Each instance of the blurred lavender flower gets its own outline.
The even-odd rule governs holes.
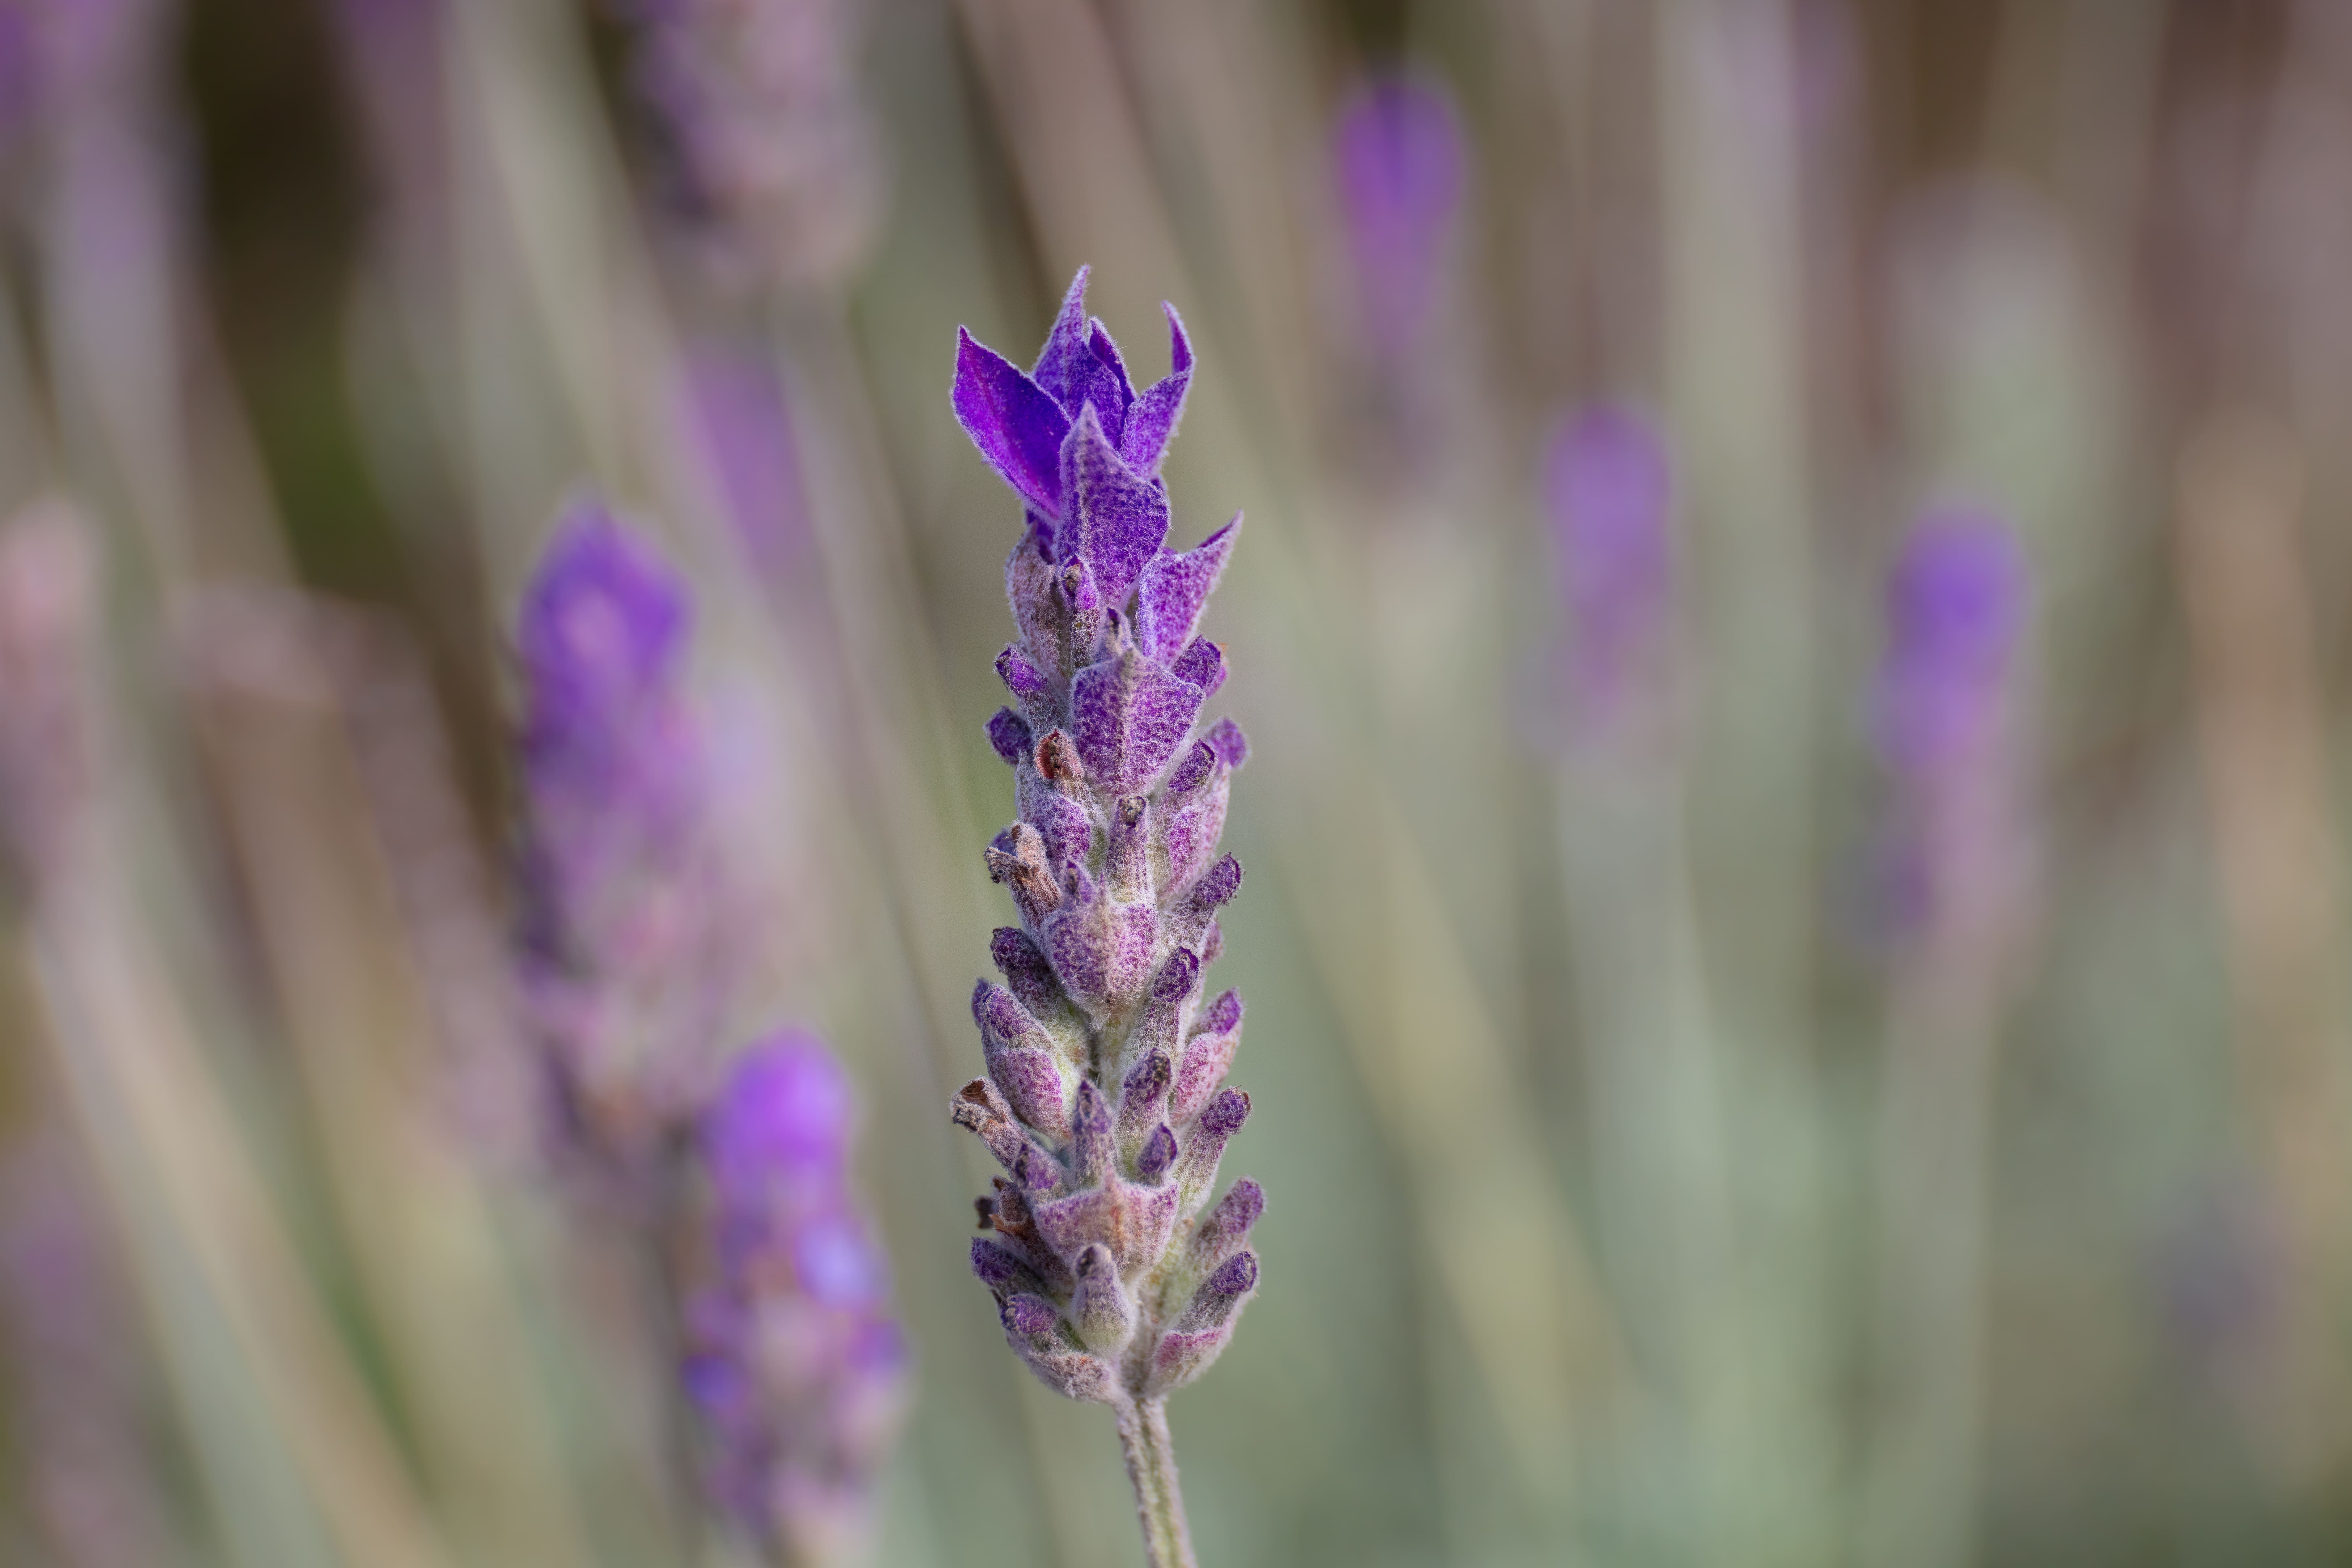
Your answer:
[[[837,285],[856,267],[869,247],[880,216],[883,180],[877,140],[857,85],[856,60],[866,7],[856,0],[634,0],[641,30],[636,80],[667,143],[666,179],[688,240],[713,282],[730,293]]]
[[[709,1084],[727,1016],[748,955],[713,822],[705,737],[685,688],[690,610],[686,585],[646,541],[623,528],[598,501],[582,501],[565,516],[524,596],[516,640],[527,692],[520,755],[526,818],[521,855],[523,984],[571,1136],[623,1178],[643,1176],[648,1160],[686,1127]]]
[[[2023,563],[2009,529],[1988,514],[1948,508],[1930,512],[1916,525],[1888,581],[1889,642],[1875,692],[1874,736],[1885,765],[1906,778],[1925,778],[1977,756],[1993,735],[2018,636],[2023,626],[2027,590]]]
[[[1916,524],[1887,581],[1888,639],[1873,694],[1872,735],[1877,752],[1898,784],[1895,840],[1890,856],[1891,910],[1897,930],[1997,918],[2017,871],[2006,731],[2012,667],[2026,621],[2030,587],[2026,566],[2013,535],[2000,520],[1980,511],[1949,507],[1930,510]]]
[[[67,1145],[54,1134],[40,1134],[13,1153],[0,1183],[0,1326],[8,1353],[11,1432],[25,1468],[18,1474],[37,1540],[59,1568],[145,1568],[172,1560],[163,1500],[142,1431],[146,1418],[137,1378],[136,1328],[109,1242]]]
[[[1139,394],[1102,322],[1086,317],[1081,268],[1030,374],[961,333],[952,405],[971,438],[1026,504],[1030,527],[1007,561],[1007,589],[1019,635],[995,663],[1014,700],[988,723],[991,742],[1013,771],[1019,817],[986,850],[992,878],[1009,887],[1020,922],[996,931],[991,950],[1004,984],[979,983],[971,998],[988,1068],[954,1100],[954,1120],[977,1133],[1006,1170],[981,1207],[971,1267],[995,1297],[1012,1347],[1048,1387],[1115,1408],[1153,1564],[1192,1561],[1162,1409],[1166,1394],[1199,1375],[1220,1353],[1258,1279],[1247,1236],[1263,1205],[1258,1185],[1244,1179],[1203,1215],[1223,1146],[1249,1114],[1248,1096],[1221,1085],[1239,1040],[1243,1005],[1234,991],[1205,1001],[1201,978],[1223,945],[1215,912],[1240,887],[1239,861],[1216,855],[1232,772],[1246,758],[1246,741],[1229,719],[1193,738],[1200,711],[1226,677],[1222,649],[1196,630],[1237,534],[1239,517],[1188,552],[1165,549],[1171,512],[1156,468],[1180,416],[1192,366],[1191,348],[1171,307],[1171,374]]]
[[[1643,672],[1638,667],[1659,658],[1671,609],[1673,563],[1669,527],[1673,484],[1664,444],[1654,426],[1639,414],[1614,405],[1597,405],[1575,415],[1561,426],[1547,453],[1544,489],[1553,526],[1559,595],[1569,623],[1566,677],[1574,732],[1593,738],[1612,729]]]
[[[708,1430],[708,1480],[714,1500],[748,1535],[795,1563],[830,1563],[855,1553],[867,1529],[871,1487],[905,1411],[908,1353],[887,1305],[887,1266],[853,1203],[848,1163],[855,1109],[849,1081],[821,1040],[802,1031],[784,1031],[745,1052],[701,1121],[698,1150],[710,1194],[712,1282],[688,1303],[686,1387]]]
[[[1355,279],[1361,329],[1383,362],[1398,362],[1419,348],[1434,318],[1442,289],[1446,250],[1461,200],[1465,160],[1459,119],[1449,94],[1432,83],[1409,76],[1385,75],[1366,80],[1344,104],[1335,124],[1333,151],[1337,193]]]
[[[746,558],[772,585],[782,586],[807,540],[808,522],[794,429],[784,390],[772,363],[757,355],[713,344],[699,348],[690,355],[686,368],[688,415]]]

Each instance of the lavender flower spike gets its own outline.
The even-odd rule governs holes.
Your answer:
[[[1594,740],[1615,728],[1622,710],[1655,684],[1652,679],[1669,621],[1674,577],[1670,522],[1672,479],[1664,444],[1652,423],[1626,407],[1603,404],[1584,409],[1565,422],[1546,454],[1545,491],[1555,531],[1560,595],[1570,621],[1568,680],[1577,737]]]
[[[702,731],[685,686],[690,610],[685,584],[651,546],[591,499],[571,508],[523,596],[516,652],[526,687],[520,763],[526,818],[520,851],[522,987],[543,1044],[568,1144],[603,1175],[634,1183],[649,1178],[652,1159],[687,1125],[708,1089],[746,954],[711,817],[712,786]]]
[[[1256,1184],[1242,1180],[1206,1215],[1222,1149],[1249,1114],[1249,1097],[1222,1083],[1239,1038],[1243,1007],[1234,992],[1206,999],[1202,976],[1223,945],[1215,911],[1239,889],[1239,861],[1216,855],[1231,776],[1247,745],[1230,719],[1194,735],[1203,705],[1225,678],[1223,649],[1196,633],[1236,534],[1239,518],[1188,552],[1169,551],[1170,503],[1155,471],[1191,374],[1191,352],[1171,309],[1171,376],[1138,395],[1106,330],[1085,316],[1082,269],[1031,374],[961,336],[953,405],[976,444],[1027,505],[1029,527],[1006,565],[1016,637],[996,662],[1013,700],[988,726],[992,744],[1013,767],[1019,816],[985,851],[992,878],[1008,887],[1019,922],[997,931],[991,950],[1003,984],[979,983],[971,998],[987,1070],[953,1100],[953,1120],[975,1132],[1005,1169],[981,1208],[971,1267],[994,1297],[1012,1348],[1050,1388],[1115,1409],[1153,1568],[1192,1563],[1163,1400],[1216,1359],[1258,1280],[1247,1235],[1264,1203]]]
[[[1348,100],[1335,121],[1333,148],[1337,195],[1356,279],[1362,330],[1383,360],[1399,360],[1419,347],[1436,313],[1444,271],[1445,252],[1462,195],[1466,160],[1461,127],[1451,97],[1437,86],[1412,76],[1385,75],[1368,79]]]
[[[2016,539],[2001,521],[1976,510],[1947,506],[1928,510],[1916,524],[1889,575],[1886,592],[1888,643],[1877,674],[1872,719],[1875,748],[1897,784],[1893,831],[1884,853],[1891,924],[1902,934],[1977,928],[2000,921],[2022,876],[2013,809],[2010,724],[2014,666],[2029,608],[2030,574]]]
[[[869,249],[885,205],[882,156],[857,79],[856,59],[869,8],[862,0],[634,0],[641,27],[635,75],[640,94],[653,111],[665,149],[667,194],[680,229],[713,285],[733,293],[837,286],[849,278]]]
[[[854,1107],[847,1078],[819,1038],[789,1029],[746,1051],[702,1121],[697,1147],[709,1197],[711,1283],[688,1304],[685,1385],[708,1433],[707,1480],[714,1501],[745,1535],[785,1562],[814,1564],[854,1560],[868,1531],[873,1481],[905,1413],[908,1354],[887,1302],[887,1267],[852,1201],[848,1163]]]
[[[1966,763],[1993,739],[2015,645],[2023,627],[2028,590],[2026,570],[2015,539],[2000,521],[1971,510],[1944,507],[1923,515],[1907,540],[1886,586],[1889,642],[1875,693],[1874,738],[1885,765],[1906,780],[1922,778]]]

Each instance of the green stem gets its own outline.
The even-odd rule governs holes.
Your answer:
[[[1164,1400],[1123,1401],[1114,1406],[1127,1470],[1135,1491],[1149,1568],[1197,1568],[1190,1542],[1171,1441],[1166,1421]]]

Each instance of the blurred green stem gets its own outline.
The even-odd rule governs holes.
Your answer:
[[[1186,1523],[1172,1443],[1166,1421],[1164,1400],[1123,1401],[1114,1406],[1127,1472],[1134,1488],[1150,1568],[1197,1568]]]

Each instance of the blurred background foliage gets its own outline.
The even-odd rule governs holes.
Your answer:
[[[663,535],[702,588],[702,681],[763,782],[743,847],[782,904],[761,1007],[826,1031],[864,1090],[863,1159],[921,1371],[917,1409],[881,1500],[879,1563],[1102,1564],[1137,1553],[1107,1418],[1028,1384],[962,1260],[983,1159],[946,1124],[945,1097],[980,1061],[963,1001],[1000,910],[978,857],[1011,800],[982,737],[1016,512],[947,411],[955,326],[1024,359],[1077,264],[1143,377],[1159,374],[1156,301],[1183,310],[1202,364],[1167,472],[1185,546],[1244,506],[1250,521],[1212,620],[1254,748],[1230,828],[1251,880],[1223,922],[1256,1114],[1226,1161],[1266,1187],[1263,1290],[1224,1362],[1171,1413],[1204,1563],[2314,1564],[2352,1559],[2342,752],[2352,628],[2352,12],[2330,0],[799,0],[850,34],[877,218],[835,266],[745,299],[698,268],[634,72],[640,14],[557,0],[19,0],[9,26],[62,11],[152,29],[152,65],[9,121],[0,503],[70,497],[107,586],[74,807],[99,840],[62,893],[20,876],[5,974],[10,1563],[512,1567],[727,1559],[679,1524],[656,1415],[669,1373],[614,1259],[552,1188],[502,983],[512,600],[560,502],[589,481]],[[1875,881],[1895,789],[1867,728],[1887,565],[1923,506],[1990,508],[2022,542],[2034,606],[2013,686],[2021,844],[2033,872],[1989,961],[1942,967]],[[1564,413],[1601,399],[1649,411],[1674,468],[1675,612],[1654,734],[1620,744],[1579,715],[1541,456]],[[1333,124],[1360,81],[1402,72],[1451,96],[1465,157],[1426,321],[1372,322],[1334,179]],[[749,510],[688,388],[730,353],[782,384],[782,488]]]

